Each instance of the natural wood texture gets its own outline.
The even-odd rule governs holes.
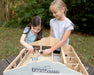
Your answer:
[[[5,68],[16,58],[16,56],[13,56],[6,59],[2,59],[0,60],[0,75],[3,75],[3,72]],[[94,67],[92,67],[85,64],[84,65],[87,71],[89,73],[89,75],[94,75]],[[53,60],[54,62],[63,62],[60,60],[61,58],[60,54],[55,54],[53,55]],[[5,66],[5,67],[2,68],[1,66]],[[3,63],[5,63],[4,65]],[[1,61],[3,61],[1,62]],[[18,60],[19,61],[19,60]],[[5,65],[6,65],[6,66]]]
[[[36,45],[41,46],[53,46],[60,41],[55,38],[49,37],[50,38],[45,37],[41,39],[41,42],[40,40],[33,43],[30,45],[34,45],[38,46]]]
[[[74,49],[72,46],[65,44],[65,45],[61,47],[61,55],[64,55],[62,56],[64,60],[64,62],[63,63],[68,67],[74,70],[83,74],[84,75],[88,75],[88,74],[85,68],[81,62]]]
[[[88,74],[85,68],[81,62],[75,51],[71,45],[69,45],[65,44],[65,45],[61,47],[61,54],[60,54],[62,62],[59,62],[65,65],[69,68],[73,70],[83,74],[84,75],[88,75]],[[53,57],[53,53],[46,56],[43,55],[37,52],[38,51],[37,48],[36,48],[36,52],[34,54],[26,50],[26,48],[22,50],[19,54],[14,60],[5,70],[6,71],[16,68],[24,66],[29,63],[33,62],[33,60],[37,62],[45,60],[49,60],[53,62],[54,62]],[[46,48],[48,48],[55,45],[55,44],[59,42],[60,41],[56,39],[51,37],[46,37],[42,39],[31,44],[32,45],[35,47],[38,47],[41,51],[42,50]],[[39,59],[38,57],[39,55]]]
[[[20,55],[21,57],[23,53],[27,53],[26,52],[26,49],[23,49],[21,53],[13,60],[15,61],[12,61],[10,65],[5,69],[5,71],[8,70],[15,68],[16,68],[17,64],[16,66],[16,62],[18,61],[19,58],[21,62]],[[27,54],[25,54],[25,55],[26,55]]]
[[[46,56],[39,54],[34,54],[30,52],[31,53],[27,53],[29,54],[23,58],[22,61],[20,61],[19,65],[17,67],[25,66],[26,65],[31,62],[36,61],[37,62],[45,60],[49,60],[52,61],[52,54]],[[35,57],[35,58],[37,59],[33,60],[31,59]],[[38,60],[37,58],[38,56]]]

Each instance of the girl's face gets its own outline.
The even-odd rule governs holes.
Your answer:
[[[64,16],[64,9],[61,10],[57,8],[51,7],[50,9],[54,17],[59,20],[62,20]]]
[[[40,32],[41,30],[41,25],[39,25],[35,27],[31,27],[33,35],[34,34],[36,34]]]

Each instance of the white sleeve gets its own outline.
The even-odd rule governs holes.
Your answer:
[[[70,23],[66,23],[65,27],[65,31],[72,30],[74,30],[74,25],[71,21]]]
[[[55,20],[56,19],[51,19],[50,22],[50,27],[54,28],[53,27],[53,23]]]

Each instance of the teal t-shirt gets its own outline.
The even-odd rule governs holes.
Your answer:
[[[27,33],[26,38],[26,42],[29,44],[34,42],[37,36],[37,34],[33,34],[31,29],[29,32],[30,33]],[[28,32],[29,28],[30,27],[26,27],[23,32],[24,33],[25,33]]]

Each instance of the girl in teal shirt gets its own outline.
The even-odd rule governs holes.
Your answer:
[[[35,41],[40,40],[42,37],[42,33],[43,23],[41,17],[37,16],[34,16],[31,21],[25,28],[21,37],[20,42],[25,48],[28,48],[26,49],[32,52],[34,52],[34,50],[32,46],[29,44]]]

